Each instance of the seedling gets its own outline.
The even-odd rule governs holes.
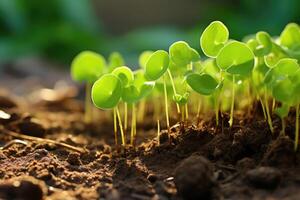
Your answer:
[[[170,126],[168,108],[167,90],[166,85],[166,77],[164,76],[169,66],[169,56],[167,52],[162,50],[157,50],[159,51],[155,51],[148,59],[147,64],[146,62],[145,74],[146,78],[151,81],[155,81],[161,78],[162,76],[163,80],[164,91],[165,107],[166,123],[167,125],[168,133],[170,133]]]
[[[112,72],[115,68],[122,66],[126,65],[125,64],[124,58],[123,58],[121,54],[117,52],[114,52],[110,54],[108,60],[108,72]]]
[[[235,80],[236,76],[250,77],[252,71],[254,66],[254,55],[250,48],[245,44],[240,42],[234,41],[225,45],[220,51],[216,59],[217,64],[221,71],[222,71],[226,72],[232,76],[232,98],[230,112],[230,117],[229,124],[231,128],[233,121],[234,100],[235,98]]]
[[[119,110],[117,106],[121,98],[123,89],[122,83],[120,79],[116,75],[112,74],[105,74],[96,81],[93,86],[91,95],[94,105],[99,108],[104,110],[113,109],[114,109],[114,124],[115,142],[116,146],[118,144],[117,135],[117,118],[118,118],[121,134],[122,141],[122,145],[126,145],[125,136],[123,130],[123,128],[120,115]]]
[[[94,52],[90,51],[84,51],[80,53],[73,59],[73,60],[71,64],[71,75],[73,79],[74,80],[80,82],[84,82],[86,86],[85,110],[85,114],[84,119],[86,123],[90,123],[92,119],[92,108],[90,98],[91,88],[91,84],[93,84],[99,77],[104,71],[106,64],[104,57]]]
[[[178,112],[179,114],[180,110],[178,105],[182,105],[182,120],[183,122],[185,118],[188,119],[188,109],[187,105],[189,94],[186,83],[184,78],[184,74],[188,72],[193,70],[193,63],[199,61],[200,57],[197,51],[189,46],[186,42],[182,41],[179,41],[174,43],[170,46],[169,51],[170,59],[173,65],[173,70],[176,71],[176,68],[183,68],[182,72],[183,76],[177,78],[181,79],[181,87],[184,87],[183,92],[183,94],[178,94],[176,91],[175,86],[171,72],[172,71],[168,69],[168,74],[172,84],[173,90],[174,95],[173,98],[177,105]]]

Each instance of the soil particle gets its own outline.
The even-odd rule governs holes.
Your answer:
[[[157,176],[154,174],[150,174],[147,176],[147,180],[152,183],[155,183],[157,180]]]
[[[75,165],[78,166],[82,164],[81,160],[80,159],[80,154],[78,153],[70,153],[67,158],[67,162],[71,165]]]
[[[243,171],[243,172],[251,169],[255,168],[256,164],[255,165],[255,160],[251,158],[247,157],[244,158],[238,161],[236,165],[238,170]]]
[[[3,96],[0,96],[0,108],[5,108],[7,109],[16,107],[17,105],[11,98]]]
[[[296,154],[293,148],[293,142],[290,138],[286,136],[287,137],[280,137],[270,144],[269,147],[262,160],[262,164],[265,165],[271,166],[290,167],[295,165],[296,163]]]
[[[20,132],[26,135],[28,135],[38,137],[44,137],[46,131],[44,127],[36,120],[29,119],[31,120],[25,120],[21,122],[18,125],[19,130],[20,128]]]
[[[175,170],[175,184],[179,195],[185,199],[189,200],[206,199],[212,199],[212,192],[216,185],[213,177],[214,177],[212,164],[205,158],[201,156],[192,155],[181,162],[179,166]]]
[[[250,170],[245,174],[245,180],[253,186],[257,188],[268,189],[274,189],[279,185],[282,178],[282,174],[281,173],[278,169],[270,167],[258,167],[258,168]]]
[[[30,177],[19,177],[14,179],[3,181],[0,185],[0,199],[4,199],[11,200],[9,199],[28,200],[42,200],[45,192],[47,190],[45,185],[42,182]]]

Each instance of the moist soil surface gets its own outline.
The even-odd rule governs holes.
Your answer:
[[[134,199],[138,200],[157,199],[165,200],[170,199],[240,199],[296,200],[300,199],[300,153],[293,150],[294,146],[294,113],[287,119],[286,136],[279,135],[281,121],[274,116],[274,121],[275,134],[271,134],[258,106],[254,104],[252,113],[245,115],[237,113],[233,127],[229,128],[227,115],[223,114],[217,129],[213,116],[202,116],[200,122],[191,118],[188,123],[177,123],[173,120],[169,139],[167,130],[162,130],[159,137],[160,145],[158,145],[156,125],[152,119],[152,115],[147,114],[143,122],[138,125],[136,147],[115,147],[111,113],[94,110],[95,122],[88,125],[83,122],[83,103],[73,98],[72,92],[68,91],[60,92],[43,90],[39,94],[49,94],[37,96],[30,100],[26,100],[14,97],[8,93],[0,95],[0,199],[37,200],[41,199],[62,200],[76,199],[89,200],[97,199],[120,200]],[[127,130],[128,137],[131,130]]]

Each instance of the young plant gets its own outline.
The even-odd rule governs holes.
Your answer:
[[[126,145],[125,136],[123,131],[122,124],[120,114],[117,105],[118,105],[122,95],[123,89],[122,83],[120,79],[116,75],[112,74],[106,74],[102,76],[93,84],[91,95],[92,99],[92,100],[95,106],[101,109],[106,110],[114,109],[114,126],[115,142],[116,146],[118,144],[117,129],[117,118],[118,118],[121,134],[122,141],[122,145]]]
[[[169,49],[169,53],[171,62],[174,67],[167,70],[173,89],[173,94],[174,92],[173,99],[177,105],[178,113],[180,112],[179,105],[183,106],[181,110],[182,114],[182,121],[189,118],[188,117],[188,104],[187,106],[188,101],[189,93],[187,85],[184,76],[188,71],[192,71],[193,69],[193,63],[199,61],[200,57],[197,51],[189,46],[186,42],[182,41],[179,41],[172,44]],[[184,68],[179,70],[183,74],[181,76],[177,77],[180,81],[180,87],[181,91],[183,91],[181,94],[176,92],[175,86],[172,75],[172,71],[177,71],[178,69],[175,68]]]
[[[300,95],[299,90],[300,92],[300,67],[296,59],[284,58],[279,61],[274,67],[270,69],[266,75],[265,79],[265,83],[271,91],[273,96],[277,101],[281,102],[281,107],[276,108],[275,112],[281,118],[282,122],[282,127],[281,134],[284,134],[285,130],[285,118],[288,114],[291,107],[294,106],[296,109],[296,113],[295,146],[294,146],[297,151],[299,136],[299,113]]]
[[[162,50],[157,50],[159,51],[156,51],[148,58],[145,69],[145,76],[148,80],[152,81],[156,81],[161,78],[163,78],[164,97],[165,103],[165,108],[166,122],[169,135],[170,133],[170,126],[169,117],[168,106],[167,91],[166,80],[166,76],[165,74],[169,66],[169,56],[167,52]]]
[[[86,85],[85,111],[84,119],[86,123],[90,123],[92,120],[92,108],[90,99],[91,91],[91,86],[103,73],[105,69],[106,63],[106,62],[103,56],[94,52],[90,51],[84,51],[80,53],[73,59],[73,60],[71,64],[71,77],[76,81],[80,82],[84,82]]]
[[[214,21],[207,26],[203,32],[200,38],[200,46],[203,52],[206,56],[210,58],[215,59],[221,50],[226,44],[228,41],[229,36],[229,32],[227,28],[222,22],[218,21]],[[223,70],[222,70],[218,73],[220,73],[220,85],[219,89],[215,94],[215,105],[216,123],[218,127],[219,117],[219,107],[220,101],[219,99],[221,94],[223,79],[224,79]]]
[[[240,42],[234,41],[227,43],[220,51],[218,55],[217,54],[216,62],[221,71],[225,72],[232,77],[232,98],[230,112],[230,118],[229,122],[230,128],[233,124],[233,113],[234,109],[235,91],[235,81],[237,76],[241,76],[245,78],[249,78],[252,72],[254,65],[254,55],[250,48],[245,44]]]

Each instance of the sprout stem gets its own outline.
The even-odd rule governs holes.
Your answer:
[[[159,147],[160,145],[160,122],[158,118],[157,123],[157,143]]]
[[[231,106],[230,113],[230,117],[229,124],[231,128],[233,124],[233,114],[234,108],[235,92],[235,87],[234,89],[235,84],[234,86],[235,81],[235,77],[233,74],[232,81],[232,95]]]
[[[165,111],[166,119],[168,134],[169,140],[170,142],[170,124],[169,120],[168,107],[167,91],[166,84],[166,78],[164,75],[164,90],[165,106]]]
[[[137,118],[139,122],[143,122],[145,114],[145,108],[146,102],[144,98],[139,104],[139,106],[138,110],[139,110]]]
[[[273,135],[274,131],[272,123],[272,119],[270,114],[268,101],[267,96],[266,90],[265,92],[265,99],[264,97],[265,104],[266,108],[265,106],[267,117],[267,121],[269,125],[270,130]]]
[[[265,107],[263,102],[261,98],[259,96],[259,100],[261,104],[264,116],[264,119],[267,120],[267,116]]]
[[[171,81],[171,85],[172,85],[174,95],[176,95],[177,94],[174,82],[172,75],[169,69],[167,69],[168,74]],[[178,115],[180,112],[180,108],[178,103],[176,103],[177,111]]]
[[[218,99],[219,101],[219,97],[218,95],[215,99],[215,113],[216,123],[216,127],[220,126],[219,125],[219,103]]]
[[[185,115],[187,121],[189,117],[188,107],[188,103],[186,103],[185,106]]]
[[[295,137],[294,150],[297,151],[299,140],[299,106],[300,104],[297,104],[296,109],[296,118],[295,133]]]
[[[117,130],[117,121],[116,110],[114,107],[113,111],[113,115],[114,125],[114,133],[115,141],[115,145],[118,145],[118,141]]]
[[[272,114],[274,112],[276,104],[276,102],[275,98],[273,98],[272,103]]]
[[[90,83],[86,83],[85,100],[85,110],[84,119],[85,123],[91,123],[92,119],[92,112],[91,95],[91,85]]]
[[[181,121],[184,122],[185,120],[185,112],[184,105],[182,105],[181,110],[182,110],[181,115]]]
[[[132,121],[131,126],[131,133],[130,144],[133,145],[135,144],[136,128],[136,108],[135,104],[132,104],[132,117],[131,121],[132,119],[131,123]]]
[[[124,106],[124,132],[126,135],[127,130],[128,118],[128,105],[125,101]]]
[[[119,124],[121,134],[122,144],[124,147],[126,144],[126,140],[124,132],[121,118],[120,113],[118,107],[116,107],[116,111]]]
[[[199,124],[200,118],[201,102],[202,103],[201,99],[199,98],[198,102],[197,113],[196,118],[197,116],[197,126]]]

